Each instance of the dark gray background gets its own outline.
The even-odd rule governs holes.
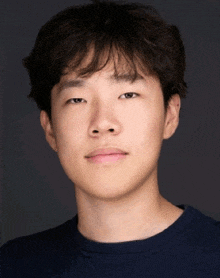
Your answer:
[[[2,221],[3,225],[2,236],[3,243],[10,239],[44,230],[56,226],[73,217],[76,213],[76,209],[73,184],[67,178],[60,165],[56,154],[51,150],[46,142],[39,121],[39,112],[34,102],[29,101],[26,97],[30,90],[28,75],[21,63],[22,58],[28,55],[31,50],[40,27],[53,15],[63,9],[74,4],[85,3],[90,1],[76,1],[64,0],[60,1],[4,0],[0,5],[0,90],[1,142],[2,150],[0,154],[3,158],[0,172],[3,192]],[[156,0],[142,1],[138,2],[153,4],[167,21],[177,25],[180,29],[185,44],[187,61],[186,81],[188,85],[188,98],[182,101],[180,124],[175,135],[170,139],[164,142],[159,165],[159,181],[161,192],[167,199],[175,204],[189,204],[215,219],[220,220],[220,189],[220,146],[219,142],[220,130],[220,114],[219,110],[220,100],[220,0]]]

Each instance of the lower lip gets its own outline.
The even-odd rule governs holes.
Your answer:
[[[115,162],[122,159],[126,157],[126,154],[112,154],[110,155],[99,155],[87,158],[88,160],[89,161],[93,163],[108,163]]]

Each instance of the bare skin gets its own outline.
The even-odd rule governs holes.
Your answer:
[[[86,238],[98,242],[113,243],[145,239],[161,232],[177,220],[183,212],[160,195],[157,175],[158,161],[163,140],[169,138],[174,134],[179,122],[180,99],[178,95],[173,95],[166,112],[164,108],[162,91],[159,80],[155,77],[142,75],[143,78],[133,83],[123,80],[118,81],[112,79],[112,69],[111,65],[85,79],[79,87],[68,81],[76,80],[76,76],[73,72],[63,76],[60,81],[52,90],[52,121],[50,121],[45,111],[41,111],[40,120],[48,142],[53,150],[57,152],[61,164],[68,177],[74,183],[76,200],[78,212],[78,229]],[[125,159],[112,163],[92,164],[85,157],[90,151],[101,147],[109,147],[120,148],[128,153]],[[73,98],[81,99],[77,104]],[[133,94],[124,96],[128,92]],[[82,81],[82,77],[77,79]]]

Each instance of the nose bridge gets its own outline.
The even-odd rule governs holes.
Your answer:
[[[89,131],[90,129],[90,135],[95,133],[104,134],[109,131],[114,132],[114,134],[118,133],[120,129],[120,125],[117,118],[114,107],[113,103],[114,101],[109,98],[105,98],[102,94],[102,97],[95,98],[92,104],[91,113],[91,117],[90,126]]]
[[[94,121],[112,118],[113,116],[114,110],[112,105],[110,99],[104,98],[97,98],[93,101],[92,108],[92,117]]]

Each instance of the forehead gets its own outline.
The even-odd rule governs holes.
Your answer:
[[[81,54],[77,55],[69,62],[62,75],[60,81],[57,85],[58,89],[58,93],[64,89],[72,87],[82,87],[88,85],[94,75],[103,78],[112,84],[123,84],[121,83],[131,84],[146,80],[146,77],[152,75],[152,74],[148,68],[144,67],[142,63],[136,59],[126,56],[122,51],[118,51],[114,48],[110,49],[103,49],[103,51],[96,53],[94,47],[90,47],[90,49],[82,58]]]
[[[108,71],[104,76],[102,71],[97,73],[100,75],[98,75],[100,79],[101,74],[109,83],[128,83],[133,84],[133,83],[141,80],[145,80],[145,79],[142,74],[136,73],[138,74],[134,77],[131,73],[119,73],[116,75],[113,73],[112,72],[108,73]],[[76,76],[78,75],[73,73],[68,75],[67,74],[66,78],[61,79],[59,86],[61,90],[70,87],[81,87],[85,86],[88,82],[88,79],[92,77],[94,75],[92,75],[88,77],[82,77]]]
[[[95,50],[95,46],[90,46],[87,50],[86,55],[84,52],[78,53],[68,62],[67,67],[63,70],[63,75],[76,75],[77,78],[86,78],[91,76],[101,71],[110,72],[112,75],[111,80],[117,80],[128,81],[132,80],[134,81],[140,79],[140,76],[152,74],[150,67],[146,65],[139,59],[137,54],[131,53],[130,52],[126,53],[123,49],[119,49],[114,46],[109,47],[107,46],[102,49],[101,51]]]

